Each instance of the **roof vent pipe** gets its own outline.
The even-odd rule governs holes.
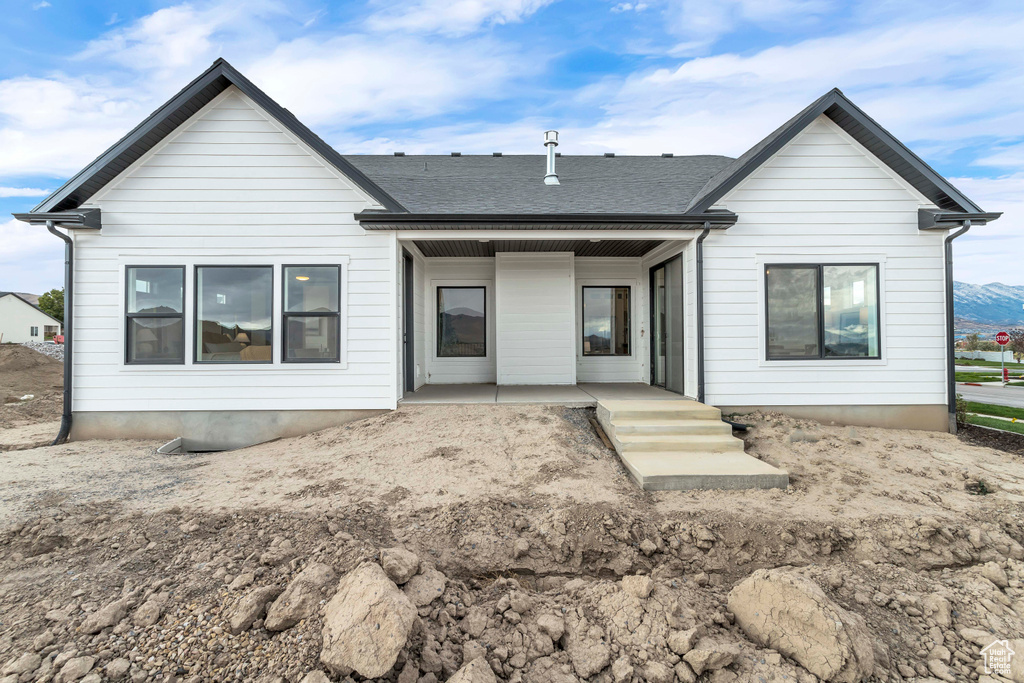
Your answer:
[[[554,130],[549,130],[544,133],[544,144],[547,149],[547,171],[544,180],[545,185],[560,185],[559,180],[555,170],[555,157],[556,159],[555,149],[558,144],[558,132]]]

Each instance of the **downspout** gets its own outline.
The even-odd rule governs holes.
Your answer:
[[[697,401],[703,403],[705,399],[704,345],[704,321],[703,278],[703,242],[710,233],[710,222],[705,221],[703,230],[696,240],[696,294],[697,372]]]
[[[971,220],[963,220],[961,229],[947,236],[944,241],[946,304],[946,329],[947,375],[949,432],[955,434],[957,430],[956,409],[955,351],[955,339],[952,241],[958,237],[968,232],[971,227]]]
[[[61,423],[59,433],[51,445],[57,445],[67,442],[70,433],[72,420],[72,331],[73,309],[73,241],[69,236],[56,230],[53,221],[47,220],[46,225],[48,231],[65,242],[65,269],[64,322],[63,326],[64,338],[64,370],[63,407]]]

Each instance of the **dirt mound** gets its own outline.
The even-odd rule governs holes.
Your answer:
[[[59,419],[62,409],[63,363],[55,360],[19,344],[0,344],[0,429],[24,426]],[[32,395],[32,399],[20,400],[25,395]]]
[[[62,364],[58,361],[35,351],[20,344],[0,344],[0,372],[7,373],[14,373],[36,368],[40,366],[51,365],[62,369]]]
[[[472,543],[425,512],[392,517],[385,506],[340,507],[326,513],[282,513],[265,510],[212,514],[179,509],[156,514],[121,512],[111,506],[71,508],[0,531],[0,603],[6,632],[0,637],[0,666],[32,665],[37,680],[79,658],[95,670],[128,665],[132,680],[248,680],[296,682],[319,669],[330,598],[349,572],[366,562],[379,563],[383,549],[403,545],[420,557],[419,579],[436,587],[414,600],[418,617],[381,681],[443,681],[471,661],[483,657],[499,681],[696,681],[814,681],[798,660],[749,638],[729,607],[729,590],[764,564],[799,575],[825,592],[823,602],[853,613],[872,636],[870,680],[895,680],[930,675],[947,680],[968,680],[981,669],[980,649],[996,638],[1019,638],[1024,632],[1022,519],[1019,509],[998,514],[987,527],[918,526],[898,552],[876,562],[862,557],[874,551],[855,538],[825,544],[808,528],[797,541],[802,549],[793,555],[785,533],[777,529],[746,536],[681,520],[654,520],[608,511],[559,511],[562,521],[577,517],[601,522],[605,553],[593,553],[595,527],[551,523],[548,506],[516,509],[516,523],[501,535],[509,561],[487,564],[474,557]],[[266,629],[266,606],[316,564],[338,572],[308,615],[280,632]],[[557,550],[569,562],[516,571],[512,557],[520,539],[529,543],[529,557]],[[921,571],[914,559],[919,553],[938,555],[953,544],[959,556],[948,565]],[[469,506],[451,511],[474,527],[482,510]]]

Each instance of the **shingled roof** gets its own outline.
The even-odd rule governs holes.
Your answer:
[[[461,156],[412,155],[408,156],[346,155],[346,159],[412,213],[437,214],[682,214],[693,196],[714,175],[734,161],[730,157],[706,155],[696,156],[560,156],[555,163],[560,185],[552,186],[543,184],[546,160],[544,155]]]

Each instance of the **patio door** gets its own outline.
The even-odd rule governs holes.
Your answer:
[[[682,256],[679,255],[651,269],[651,331],[651,384],[680,394],[684,393],[683,376],[683,277]]]

